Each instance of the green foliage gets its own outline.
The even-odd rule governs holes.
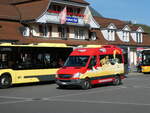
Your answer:
[[[93,16],[102,17],[103,17],[101,14],[92,7],[90,7],[91,12]]]
[[[144,32],[149,34],[150,36],[150,26],[142,24],[134,24],[137,26],[141,26],[143,28]]]

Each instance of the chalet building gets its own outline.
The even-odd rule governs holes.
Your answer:
[[[128,23],[127,22],[115,19],[105,18],[98,17],[94,17],[95,20],[99,23],[100,27],[100,29],[99,30],[95,30],[98,38],[100,41],[100,45],[110,44],[119,46],[119,47],[123,49],[125,58],[125,63],[127,64],[127,68],[130,68],[132,72],[133,71],[134,71],[137,64],[137,56],[138,58],[137,50],[140,48],[149,48],[150,46],[150,39],[148,38],[149,36],[140,26],[136,26],[132,24]]]
[[[5,42],[27,43],[64,43],[68,45],[76,45],[99,44],[96,40],[95,34],[90,32],[90,29],[99,29],[99,25],[94,19],[90,12],[89,7],[89,3],[86,2],[82,0],[15,0],[15,2],[2,2],[1,9],[5,9],[0,11],[0,19],[2,19],[1,23],[0,24],[1,25],[4,32],[7,32],[7,30],[12,30],[13,34],[6,34],[10,36],[11,37],[2,36],[0,37],[0,41]],[[2,13],[6,13],[4,17]],[[15,29],[7,29],[10,28],[10,27]],[[3,35],[7,33],[4,33],[0,35]],[[5,8],[3,7],[8,6]]]
[[[96,16],[91,12],[90,8],[90,4],[84,0],[1,0],[0,3],[0,43],[7,43],[24,44],[49,43],[53,43],[57,44],[62,43],[74,47],[78,46],[87,47],[104,45],[109,44],[117,45],[123,49],[126,58],[126,62],[128,66],[132,67],[136,66],[137,62],[137,56],[136,52],[138,48],[145,48],[150,47],[150,37],[140,26],[136,26],[117,19],[112,19],[101,17]]]

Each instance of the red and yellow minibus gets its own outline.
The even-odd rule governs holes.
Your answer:
[[[91,85],[110,82],[114,84],[114,85],[118,85],[121,84],[122,80],[124,77],[124,59],[123,54],[121,49],[115,46],[111,45],[107,45],[97,48],[78,48],[76,49],[70,54],[63,67],[58,70],[56,75],[57,79],[56,81],[57,85],[61,88],[63,88],[66,86],[73,86],[73,85],[77,86],[81,86],[82,89],[87,89],[91,88]]]

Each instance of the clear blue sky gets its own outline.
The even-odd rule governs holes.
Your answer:
[[[84,0],[90,3],[93,8],[97,11],[103,16],[105,17],[119,19],[127,21],[136,21],[137,23],[149,25],[150,27],[150,0]]]

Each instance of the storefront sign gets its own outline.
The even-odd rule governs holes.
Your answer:
[[[67,17],[66,23],[67,22],[74,23],[78,23],[78,18],[72,17]]]

